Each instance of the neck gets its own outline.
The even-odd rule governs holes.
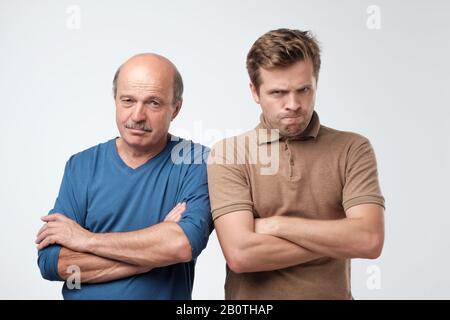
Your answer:
[[[130,167],[134,169],[140,166],[148,161],[160,153],[164,148],[167,144],[168,138],[166,137],[154,145],[142,147],[143,148],[137,147],[127,144],[125,140],[121,138],[116,139],[116,143],[117,151],[122,160]]]

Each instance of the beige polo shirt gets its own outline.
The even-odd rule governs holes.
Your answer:
[[[314,112],[312,119],[305,131],[298,137],[292,138],[279,137],[274,130],[267,130],[262,115],[260,124],[254,129],[239,136],[226,139],[216,144],[211,150],[208,167],[208,180],[213,219],[235,211],[246,210],[253,212],[255,218],[262,218],[275,215],[300,217],[312,219],[340,219],[346,216],[345,211],[355,205],[373,203],[384,207],[384,200],[379,187],[375,154],[368,139],[355,133],[339,131],[321,125],[317,113]],[[225,290],[225,299],[351,299],[350,280],[350,259],[321,258],[307,263],[274,271],[236,274],[227,267]]]

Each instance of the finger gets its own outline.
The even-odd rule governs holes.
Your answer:
[[[181,205],[181,203],[176,203],[178,204],[174,207],[173,207],[171,211],[177,210]]]
[[[164,219],[165,222],[172,221],[173,217],[173,214],[168,215],[170,214],[168,214]]]
[[[185,211],[187,207],[187,205],[184,201],[181,206],[180,214],[181,213],[182,215]]]
[[[50,236],[46,238],[38,245],[37,244],[37,249],[40,250],[52,244],[56,243],[56,239],[52,236]]]
[[[36,235],[37,238],[46,228],[47,230],[48,224],[49,223],[45,223],[39,230],[37,234]]]
[[[173,211],[169,214],[167,215],[165,220],[168,221],[174,221],[177,217],[178,216],[181,214],[181,211],[180,211],[176,210],[178,211]]]
[[[175,207],[166,215],[164,220],[169,219],[171,219],[175,213],[176,211],[177,206],[178,208],[178,205]]]
[[[178,203],[175,207],[172,208],[168,214],[169,215],[173,213],[173,212],[177,210],[181,204],[182,203]]]
[[[37,237],[45,230],[49,228],[53,228],[58,226],[60,224],[57,222],[50,221],[52,222],[48,222],[44,224],[38,232],[36,236]]]
[[[181,218],[181,214],[174,214],[171,218],[166,221],[173,222],[177,223]]]
[[[42,250],[43,249],[49,245],[50,245],[50,243],[48,239],[45,239],[45,240],[41,242],[41,243],[36,246],[38,250]]]
[[[170,218],[169,216],[170,221],[173,221],[178,222],[180,219],[182,214],[185,210],[185,205],[181,204],[180,206],[173,210],[172,211],[170,214]]]
[[[180,215],[184,212],[184,211],[186,207],[186,203],[178,203],[167,215],[164,221],[175,221],[175,222],[179,221],[180,217],[177,216]]]
[[[48,229],[44,230],[39,236],[38,235],[35,241],[36,245],[37,244],[41,243],[44,239],[51,235],[53,235],[53,234],[52,230],[51,230],[47,228]]]
[[[54,214],[50,214],[46,216],[41,217],[41,220],[47,222],[53,221],[57,221],[62,219],[63,215],[59,214],[60,213],[56,213]]]
[[[176,204],[178,205],[174,207],[169,213],[171,215],[178,213],[181,209],[182,208],[182,204],[180,203],[178,204]]]
[[[177,210],[176,213],[178,215],[184,214],[182,213],[184,212],[186,207],[184,207],[186,206],[182,204]]]
[[[174,222],[176,218],[174,217],[176,216],[172,216],[164,220],[166,222]]]
[[[182,212],[184,209],[183,204],[181,204],[174,210],[174,214],[178,214]]]
[[[173,221],[177,223],[181,220],[181,216],[183,215],[179,214],[175,216]]]

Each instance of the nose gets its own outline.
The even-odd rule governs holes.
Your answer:
[[[301,105],[300,98],[294,93],[290,93],[287,97],[287,101],[285,107],[288,110],[296,112],[297,111],[300,109],[301,109]]]
[[[139,102],[135,105],[132,115],[132,120],[135,122],[140,122],[145,120],[146,119],[144,106],[143,103]]]

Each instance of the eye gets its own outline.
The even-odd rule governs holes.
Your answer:
[[[148,104],[153,107],[159,107],[161,104],[159,101],[155,100],[150,100]]]
[[[300,88],[300,93],[306,93],[310,91],[310,88],[309,87],[305,87],[301,89]]]
[[[131,106],[133,104],[133,100],[130,98],[122,98],[121,101],[124,106]]]
[[[280,90],[272,90],[271,92],[270,90],[270,95],[275,96],[280,96],[283,92]]]

